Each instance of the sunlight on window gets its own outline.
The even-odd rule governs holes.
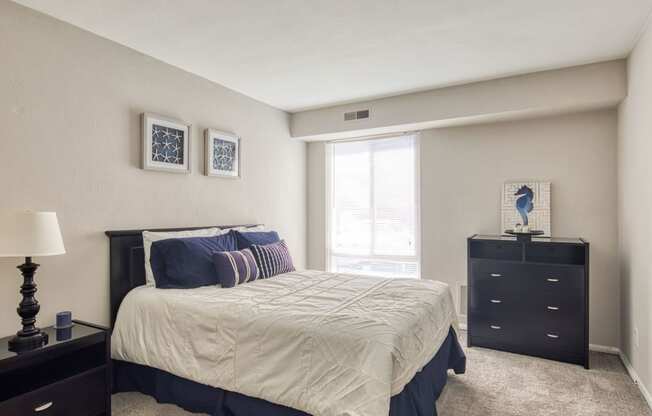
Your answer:
[[[419,277],[417,230],[418,222],[417,197],[416,136],[402,136],[397,138],[337,143],[331,144],[331,173],[330,252],[330,271],[397,277]]]

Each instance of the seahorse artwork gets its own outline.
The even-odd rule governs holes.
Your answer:
[[[533,209],[534,193],[530,187],[523,185],[518,190],[514,195],[519,197],[516,201],[516,208],[523,220],[523,225],[528,225],[528,215]]]

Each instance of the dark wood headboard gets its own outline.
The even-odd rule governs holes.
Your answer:
[[[128,292],[134,288],[145,284],[144,254],[142,232],[147,231],[163,232],[193,230],[216,227],[220,228],[253,227],[257,224],[246,224],[244,225],[223,225],[196,227],[153,229],[106,231],[105,234],[109,237],[110,243],[110,297],[111,329],[114,326],[120,304]]]

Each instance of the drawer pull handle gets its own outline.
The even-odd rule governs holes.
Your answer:
[[[502,300],[494,299],[489,300],[492,302],[490,303],[498,304],[502,303]]]
[[[548,333],[547,332],[547,337],[554,339],[558,339],[559,337],[559,335]]]
[[[498,273],[491,273],[490,276],[493,277],[502,277],[502,274]]]
[[[559,282],[559,279],[557,278],[547,278],[548,283],[549,282],[553,282],[554,283]]]
[[[491,325],[490,328],[495,330],[499,330],[502,328],[499,326],[495,325]]]
[[[547,306],[547,309],[552,311],[556,311],[559,310],[559,307],[553,306]]]
[[[46,410],[53,406],[53,402],[47,402],[49,403],[45,403],[39,406],[34,409],[35,412],[41,412]]]

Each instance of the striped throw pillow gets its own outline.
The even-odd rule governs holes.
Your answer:
[[[213,253],[213,261],[217,275],[222,287],[229,288],[245,283],[256,280],[259,276],[259,270],[251,250],[246,249],[239,251],[225,251]]]
[[[249,248],[253,254],[260,273],[260,278],[268,278],[280,274],[295,271],[290,253],[284,240],[275,243],[264,245],[253,245]]]

